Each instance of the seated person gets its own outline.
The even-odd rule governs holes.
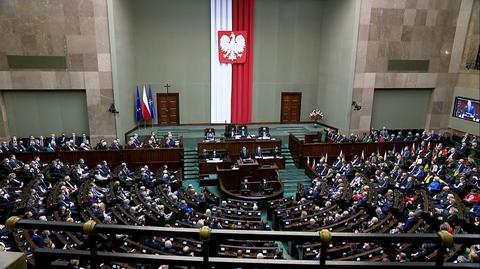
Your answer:
[[[205,140],[210,140],[210,141],[215,139],[215,130],[211,128],[209,128],[205,130]]]
[[[103,139],[102,138],[98,144],[97,143],[96,150],[106,150],[108,149],[108,145],[106,141]]]
[[[234,138],[237,134],[236,129],[234,125],[231,126],[227,129],[225,133],[225,137],[232,138]]]
[[[241,195],[245,196],[249,196],[251,192],[251,187],[249,181],[248,183],[248,179],[245,179],[243,183],[241,185]]]
[[[271,194],[272,190],[272,189],[265,178],[264,178],[260,184],[260,185],[259,189],[260,193],[265,194]]]
[[[240,159],[244,160],[245,159],[250,159],[251,157],[251,156],[247,149],[245,148],[247,147],[243,147],[241,152],[240,153]]]
[[[115,138],[110,146],[110,149],[115,150],[119,150],[123,149],[123,147],[120,143],[120,140],[117,138],[116,140]]]
[[[126,163],[122,163],[121,165],[121,169],[118,174],[119,179],[123,181],[124,182],[133,181],[133,176],[134,178],[135,173],[130,171],[127,166]]]
[[[263,137],[264,138],[266,137],[270,138],[271,137],[269,131],[268,127],[263,127],[259,128],[258,138],[259,137]]]
[[[200,158],[205,159],[205,160],[210,158],[210,154],[207,150],[207,149],[204,148],[201,154],[200,153]]]
[[[275,146],[274,150],[272,152],[273,157],[278,158],[282,158],[282,156],[280,148],[277,146]]]
[[[165,147],[168,148],[173,148],[177,146],[177,144],[173,138],[169,137],[168,136],[165,140]]]
[[[241,126],[239,132],[238,130],[238,134],[236,135],[240,135],[242,137],[248,137],[249,135],[249,133],[246,126]]]
[[[261,147],[262,146],[258,145],[254,153],[254,156],[257,157],[261,157],[263,156],[263,152]]]

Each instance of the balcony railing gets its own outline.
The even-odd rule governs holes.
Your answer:
[[[91,268],[98,268],[100,263],[111,262],[134,264],[189,266],[207,268],[317,268],[345,268],[351,265],[354,269],[361,268],[478,268],[478,264],[470,263],[444,263],[446,250],[454,244],[474,245],[480,243],[480,234],[456,234],[452,235],[445,232],[440,232],[436,234],[393,234],[371,233],[338,233],[325,230],[318,232],[259,231],[253,230],[230,230],[216,229],[212,230],[207,227],[203,227],[199,229],[189,228],[177,228],[100,224],[91,221],[84,223],[50,222],[31,220],[23,220],[17,217],[11,217],[7,222],[7,228],[14,232],[18,229],[34,229],[56,231],[82,232],[89,235],[89,250],[69,250],[38,248],[34,253],[36,268],[50,268],[52,262],[59,259],[72,260],[70,259],[90,260]],[[396,243],[433,243],[438,244],[438,250],[435,262],[404,262],[333,261],[326,259],[326,253],[329,244],[334,242],[359,243],[370,243],[385,244],[393,249]],[[263,240],[301,243],[306,242],[321,242],[320,260],[280,260],[223,258],[210,256],[211,246],[224,239],[253,240]],[[97,251],[98,234],[118,234],[142,236],[186,237],[203,240],[203,257],[175,256],[125,253],[117,253],[101,251]]]

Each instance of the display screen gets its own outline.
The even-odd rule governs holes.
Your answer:
[[[480,115],[479,117],[480,109],[480,100],[473,99],[462,97],[456,97],[455,102],[453,114],[454,117],[476,122],[480,122]]]

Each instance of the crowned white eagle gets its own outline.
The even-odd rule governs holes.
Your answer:
[[[246,44],[245,39],[242,34],[235,36],[236,35],[232,32],[230,36],[224,35],[220,38],[220,48],[223,53],[223,57],[224,57],[234,62],[237,58],[241,58],[244,51]]]

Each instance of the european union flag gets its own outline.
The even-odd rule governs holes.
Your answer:
[[[141,103],[139,93],[139,89],[137,85],[136,90],[136,100],[135,113],[135,117],[137,121],[139,121],[143,120],[143,118],[141,108]]]

